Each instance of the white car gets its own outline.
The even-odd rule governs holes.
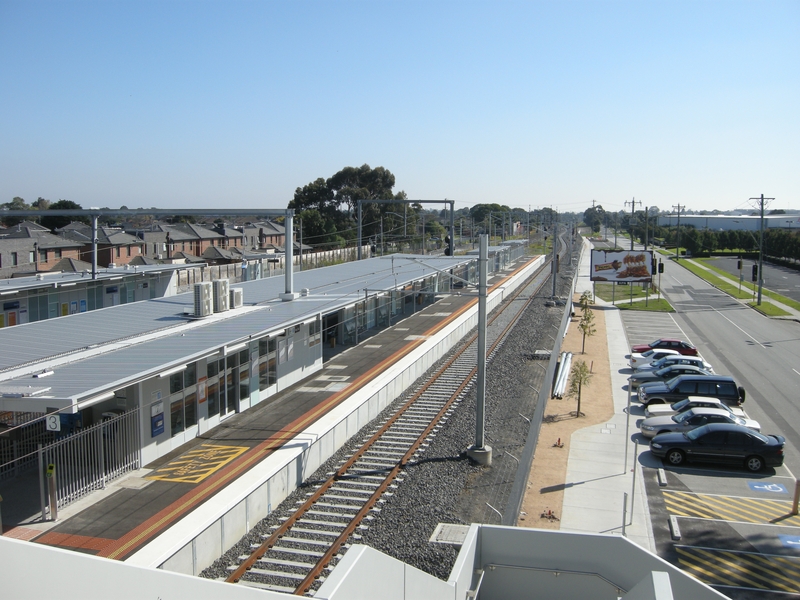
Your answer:
[[[635,372],[657,369],[676,364],[697,366],[699,368],[714,374],[713,369],[710,364],[706,362],[699,356],[671,355],[667,355],[655,361],[636,368]]]
[[[640,354],[636,353],[630,354],[630,364],[633,369],[637,369],[643,365],[651,363],[667,356],[676,355],[681,356],[676,350],[664,349],[653,349]]]
[[[691,408],[718,408],[729,411],[732,414],[739,417],[748,417],[740,406],[729,406],[724,402],[716,398],[696,396],[689,396],[688,398],[669,404],[653,404],[648,406],[645,410],[645,417],[666,416],[670,416],[687,410]]]
[[[760,424],[755,420],[738,417],[723,409],[717,408],[693,408],[674,415],[650,417],[641,422],[640,427],[641,433],[646,437],[651,438],[661,433],[676,432],[685,432],[710,423],[731,423],[747,427],[756,431],[760,431]]]

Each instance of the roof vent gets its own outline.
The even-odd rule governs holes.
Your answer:
[[[306,297],[309,295],[310,291],[308,288],[302,288],[300,294],[302,295],[300,296]]]

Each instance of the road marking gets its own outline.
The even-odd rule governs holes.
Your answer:
[[[756,589],[795,593],[800,592],[800,558],[691,546],[676,546],[679,565],[705,583],[712,585],[721,585],[733,587],[750,587]]]
[[[762,497],[756,498],[721,496],[663,490],[663,494],[667,510],[672,514],[685,517],[713,520],[723,520],[731,522],[779,525],[800,527],[800,516],[790,514],[792,503],[787,500],[772,500]]]
[[[792,370],[797,374],[800,375],[800,372],[793,368]]]
[[[159,468],[145,479],[187,483],[199,483],[248,450],[248,447],[207,444],[202,445],[185,453],[174,460]]]

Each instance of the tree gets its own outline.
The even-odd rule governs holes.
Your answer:
[[[583,220],[586,226],[590,227],[593,233],[597,233],[600,231],[601,227],[605,220],[605,211],[601,205],[597,205],[591,207],[585,211],[584,210]]]
[[[41,216],[41,224],[51,230],[63,227],[74,221],[91,224],[90,218],[83,216],[77,217],[61,216]],[[62,199],[57,202],[53,203],[49,206],[48,210],[79,210],[83,207],[72,201]],[[43,215],[46,215],[47,211],[43,211]]]
[[[13,210],[30,210],[31,206],[26,203],[22,197],[14,197],[11,202],[0,204],[0,209]],[[10,227],[18,224],[25,220],[23,217],[7,217],[2,220],[6,226]]]
[[[406,200],[405,192],[392,193],[395,182],[395,176],[383,167],[372,168],[366,164],[359,167],[346,167],[326,180],[319,178],[303,187],[296,189],[293,200],[289,202],[289,207],[299,211],[316,211],[321,218],[320,220],[306,213],[310,228],[307,233],[304,226],[304,242],[306,232],[310,239],[318,239],[328,244],[331,237],[352,240],[356,238],[356,212],[359,200]],[[403,204],[367,204],[362,207],[362,234],[366,238],[380,234],[380,216],[388,212],[403,212]]]
[[[594,313],[586,306],[583,310],[582,316],[577,328],[582,332],[582,354],[585,354],[585,343],[586,337],[592,337],[596,332],[594,325]]]
[[[588,385],[591,379],[592,375],[588,367],[584,361],[576,361],[572,366],[570,373],[570,386],[568,392],[568,396],[577,398],[577,409],[575,413],[575,417],[586,416],[581,411],[581,397],[582,387]]]

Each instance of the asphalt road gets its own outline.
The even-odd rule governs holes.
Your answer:
[[[800,302],[800,271],[786,267],[764,263],[763,268],[764,288]],[[734,258],[713,257],[710,261],[715,266],[739,278],[738,259]],[[757,261],[745,259],[742,266],[742,274],[746,282],[752,281],[752,268]]]
[[[760,422],[765,433],[778,433],[786,437],[786,464],[795,473],[800,474],[800,383],[800,322],[770,319],[736,301],[677,265],[670,263],[665,268],[661,284],[663,293],[676,309],[675,321],[718,373],[732,375],[747,392],[745,408],[750,416]]]
[[[744,407],[749,416],[759,421],[763,432],[785,435],[785,466],[755,474],[738,467],[720,468],[706,464],[665,468],[666,486],[662,486],[653,467],[643,470],[649,508],[658,554],[735,600],[800,599],[800,517],[788,515],[795,486],[794,474],[800,475],[800,355],[800,322],[770,319],[712,287],[671,261],[667,261],[661,280],[661,290],[678,312],[670,314],[623,311],[623,318],[629,343],[645,343],[659,337],[679,336],[693,343],[718,374],[732,375],[748,394]],[[675,539],[669,522],[679,525],[680,539]],[[639,414],[640,406],[631,407],[633,414]]]

